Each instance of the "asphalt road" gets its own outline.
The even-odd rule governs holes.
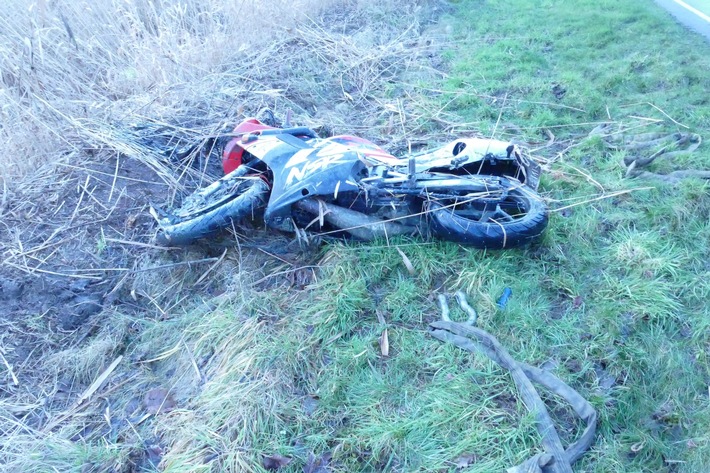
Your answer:
[[[710,0],[655,0],[655,2],[670,12],[677,20],[698,33],[702,35],[710,42]]]

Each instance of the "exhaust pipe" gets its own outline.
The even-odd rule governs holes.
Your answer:
[[[304,199],[293,204],[300,210],[315,215],[323,213],[322,218],[325,222],[362,240],[368,241],[378,238],[384,238],[401,235],[411,235],[417,231],[416,227],[403,225],[396,222],[386,221],[346,208],[313,199]]]

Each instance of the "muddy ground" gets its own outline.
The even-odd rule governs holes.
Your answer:
[[[149,211],[149,203],[165,204],[173,198],[171,188],[153,169],[136,160],[121,157],[74,164],[71,159],[61,160],[53,174],[46,176],[45,186],[18,190],[9,199],[3,214],[0,239],[4,264],[0,266],[0,345],[6,366],[11,366],[11,375],[3,368],[6,382],[0,385],[0,401],[7,400],[24,429],[43,431],[59,430],[81,395],[109,366],[104,366],[121,354],[132,359],[135,371],[111,377],[111,386],[120,386],[141,371],[140,359],[144,354],[124,351],[131,339],[140,336],[141,319],[163,320],[181,315],[199,300],[207,304],[243,280],[252,281],[256,290],[277,287],[300,292],[310,282],[314,273],[310,266],[320,254],[316,246],[305,247],[291,236],[274,234],[256,226],[239,227],[237,236],[228,230],[219,237],[188,248],[160,248],[151,243],[157,226]],[[111,422],[115,431],[89,421],[74,440],[96,434],[115,436],[126,427],[127,418],[135,423],[151,406],[148,397],[131,399],[125,409],[118,410]],[[158,442],[135,451],[128,463],[134,472],[157,467],[160,460],[160,447]],[[113,355],[97,352],[94,361],[84,352],[105,346]],[[101,471],[102,465],[87,465],[88,471]],[[248,271],[250,276],[235,278],[235,272]],[[166,398],[156,391],[161,406]]]

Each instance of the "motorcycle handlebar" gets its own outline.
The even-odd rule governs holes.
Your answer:
[[[317,138],[316,132],[307,127],[292,127],[288,128],[282,128],[262,130],[259,134],[263,136],[266,135],[270,135],[287,134],[295,136],[305,136],[311,138]]]

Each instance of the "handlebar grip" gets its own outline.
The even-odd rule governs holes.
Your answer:
[[[307,127],[291,127],[289,128],[281,128],[264,130],[259,133],[262,135],[270,135],[287,134],[295,136],[305,136],[311,138],[317,138],[316,132]]]

